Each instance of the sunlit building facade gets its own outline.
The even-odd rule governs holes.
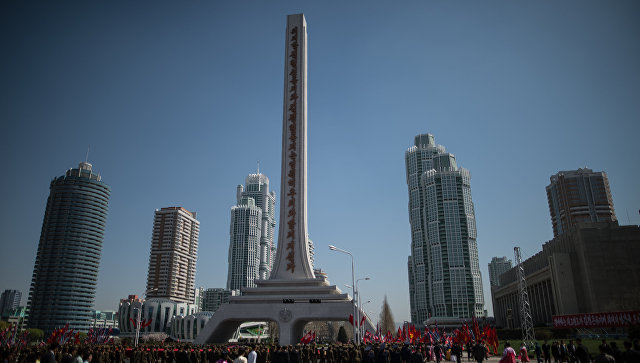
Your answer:
[[[181,207],[168,207],[155,211],[151,250],[150,254],[147,287],[147,298],[162,298],[190,304],[195,304],[195,280],[199,233],[199,222],[196,218],[196,214]]]
[[[237,204],[231,208],[230,239],[228,262],[227,291],[237,291],[244,287],[255,287],[254,279],[269,279],[275,255],[274,233],[275,223],[275,192],[269,190],[269,179],[264,175],[258,172],[248,176],[245,181],[246,187],[238,184],[237,191]]]
[[[445,317],[465,318],[484,315],[484,301],[476,238],[475,214],[471,195],[469,170],[458,167],[454,155],[446,152],[444,147],[436,144],[432,134],[422,134],[415,137],[415,144],[405,152],[405,156],[408,188],[409,192],[409,215],[411,230],[411,254],[408,259],[411,317],[413,324],[422,324],[431,317]]]

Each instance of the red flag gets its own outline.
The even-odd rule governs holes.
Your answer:
[[[309,333],[308,331],[301,339],[300,342],[302,344],[306,344],[307,342],[307,340]]]
[[[354,318],[352,314],[350,314],[349,317],[349,322],[352,324],[350,325],[354,325]]]
[[[476,319],[475,316],[472,316],[473,328],[473,332],[477,343],[480,339],[480,330]]]
[[[362,318],[360,322],[360,326],[362,326],[364,323],[366,319],[366,315],[363,314]]]
[[[149,319],[149,321],[146,321],[146,320],[141,324],[141,328],[145,328],[147,327],[151,324],[152,320],[153,319]]]

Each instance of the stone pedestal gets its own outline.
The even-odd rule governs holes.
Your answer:
[[[279,343],[283,345],[296,344],[302,338],[304,326],[311,321],[346,321],[353,312],[353,302],[347,294],[343,294],[335,285],[331,285],[323,278],[302,280],[257,280],[258,287],[243,289],[242,296],[232,297],[229,303],[221,306],[195,340],[195,344],[216,343],[223,343],[229,340],[241,323],[248,321],[272,321],[278,324],[279,332]],[[370,331],[374,331],[371,321],[366,320],[365,327]]]

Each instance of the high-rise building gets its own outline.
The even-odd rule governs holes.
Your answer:
[[[10,309],[18,308],[20,304],[21,300],[21,292],[18,290],[14,290],[6,289],[0,296],[0,317],[4,317],[8,315]]]
[[[209,288],[204,291],[203,305],[201,311],[211,312],[215,312],[219,307],[221,305],[229,302],[229,298],[232,294],[231,295],[231,291],[221,288]]]
[[[575,170],[561,171],[550,177],[550,184],[546,188],[549,207],[553,228],[554,236],[558,236],[573,226],[579,223],[594,222],[617,221],[607,176],[605,172],[594,172],[589,168]]]
[[[202,311],[204,297],[205,295],[205,289],[204,287],[200,287],[195,289],[195,298],[194,305],[197,307],[198,311]]]
[[[246,188],[242,185],[237,186],[237,205],[231,208],[230,242],[228,260],[228,272],[227,289],[231,291],[240,289],[244,287],[255,287],[254,279],[269,279],[271,272],[275,251],[274,239],[275,217],[275,192],[269,190],[269,178],[258,172],[250,175],[245,179]]]
[[[181,207],[168,207],[155,211],[152,241],[149,264],[147,287],[147,298],[163,298],[183,303],[194,304],[195,300],[195,280],[199,231],[199,222],[196,218],[196,214]]]
[[[53,179],[50,184],[50,192],[47,202],[33,274],[28,303],[28,327],[42,329],[47,333],[68,323],[69,327],[77,331],[88,331],[93,317],[93,307],[110,193],[110,187],[101,181],[101,176],[93,172],[91,163],[82,162],[77,169],[69,169],[65,175]]]
[[[500,286],[499,276],[513,267],[512,265],[512,261],[507,259],[505,255],[502,257],[493,257],[491,261],[488,265],[490,283],[491,287],[495,287]]]
[[[484,301],[482,283],[478,257],[476,237],[475,214],[471,195],[469,170],[457,167],[455,156],[445,151],[443,146],[435,144],[434,137],[430,134],[422,134],[415,137],[415,144],[405,152],[407,180],[409,195],[409,215],[411,230],[411,254],[408,259],[411,317],[413,324],[423,324],[429,317],[441,317],[466,318],[484,315]]]

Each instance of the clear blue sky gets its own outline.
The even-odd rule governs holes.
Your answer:
[[[608,174],[618,218],[624,224],[640,224],[639,156],[640,112],[640,3],[636,1],[494,1],[277,1],[118,1],[114,2],[78,1],[7,1],[0,3],[0,91],[1,148],[0,289],[20,289],[26,302],[50,180],[83,160],[90,145],[89,160],[112,190],[96,299],[96,309],[117,309],[119,299],[145,290],[154,209],[178,205],[197,212],[201,225],[196,284],[205,287],[224,287],[226,283],[230,212],[237,185],[261,163],[261,171],[271,179],[272,189],[279,193],[285,15],[304,11],[308,24],[308,182],[309,233],[316,246],[316,265],[327,272],[331,282],[341,287],[352,279],[348,257],[328,250],[329,243],[356,253],[357,275],[373,279],[360,283],[364,299],[373,301],[366,308],[377,315],[386,293],[397,321],[409,319],[407,268],[410,240],[403,154],[418,133],[431,133],[471,172],[486,306],[491,311],[487,265],[492,256],[513,256],[513,245],[520,245],[526,258],[536,253],[552,234],[545,189],[552,173],[585,166]]]

